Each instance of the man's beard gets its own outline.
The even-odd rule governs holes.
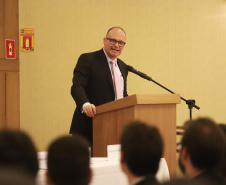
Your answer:
[[[182,163],[181,159],[181,155],[180,153],[178,164],[179,162],[179,167],[182,173],[185,174],[185,167]]]

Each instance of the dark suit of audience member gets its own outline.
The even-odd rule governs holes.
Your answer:
[[[156,127],[148,125],[142,122],[136,121],[127,125],[123,131],[121,138],[121,167],[123,171],[127,177],[129,184],[138,185],[148,185],[159,184],[155,177],[158,169],[160,160],[162,156],[163,148],[163,142],[158,130]]]
[[[182,138],[181,144],[182,148],[180,154],[179,163],[182,171],[194,184],[201,181],[205,182],[209,185],[221,185],[225,184],[222,178],[217,175],[216,169],[223,156],[225,148],[225,138],[223,133],[213,120],[206,118],[200,118],[195,120],[189,121],[185,123],[185,132]]]
[[[180,179],[173,179],[167,182],[161,184],[164,185],[211,185],[207,183],[206,182],[200,181],[195,182],[195,183],[187,179],[181,178],[182,179],[178,178]]]
[[[57,139],[52,143],[50,145],[48,149],[47,162],[48,171],[46,174],[47,184],[52,185],[88,185],[91,180],[92,175],[90,167],[90,157],[88,147],[88,142],[84,138],[76,134],[72,136],[64,136]]]
[[[0,133],[0,167],[4,168],[5,167],[17,168],[18,170],[27,172],[28,173],[34,178],[36,177],[39,167],[38,162],[37,151],[30,137],[25,133],[21,131],[1,130]]]

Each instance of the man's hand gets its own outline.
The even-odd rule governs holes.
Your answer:
[[[87,105],[83,108],[83,112],[89,117],[95,117],[96,112],[96,108],[95,105],[91,104],[88,105]]]

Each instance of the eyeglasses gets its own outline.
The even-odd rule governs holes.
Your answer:
[[[122,47],[122,45],[123,47],[126,43],[122,41],[118,41],[114,39],[107,38],[105,39],[109,40],[110,44],[115,45],[117,42],[118,44],[118,45]]]

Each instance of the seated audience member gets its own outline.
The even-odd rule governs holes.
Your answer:
[[[19,170],[24,171],[28,173],[33,177],[31,178],[36,178],[37,173],[39,168],[38,163],[37,151],[32,141],[28,135],[24,132],[20,131],[6,130],[1,130],[0,133],[0,167],[3,168],[9,167],[13,168],[17,168]]]
[[[225,149],[224,156],[221,162],[220,161],[219,172],[220,176],[222,176],[222,177],[226,183],[226,146],[225,144]],[[226,138],[226,124],[219,124],[220,127],[223,131]]]
[[[224,151],[225,147],[225,137],[220,129],[213,120],[206,118],[200,118],[195,120],[187,121],[184,126],[185,130],[181,143],[182,147],[180,153],[179,161],[179,165],[182,171],[194,184],[198,182],[205,182],[209,185],[221,185],[225,184],[222,179],[218,176],[216,172],[216,168],[223,156]]]
[[[46,174],[47,184],[56,185],[88,185],[91,180],[92,175],[90,167],[89,145],[87,141],[82,137],[76,134],[72,136],[64,136],[57,139],[52,143],[50,145],[48,149],[47,162],[48,171]]]
[[[0,168],[0,185],[35,185],[35,179],[31,177],[31,176],[26,173],[22,172],[20,169],[16,168],[17,169],[13,168],[3,167],[5,168]]]
[[[136,121],[128,124],[124,129],[121,138],[121,165],[122,171],[126,174],[129,184],[138,185],[146,185],[159,184],[156,179],[155,176],[157,172],[160,160],[162,156],[163,150],[163,142],[158,130],[156,127],[148,125],[142,122]]]

